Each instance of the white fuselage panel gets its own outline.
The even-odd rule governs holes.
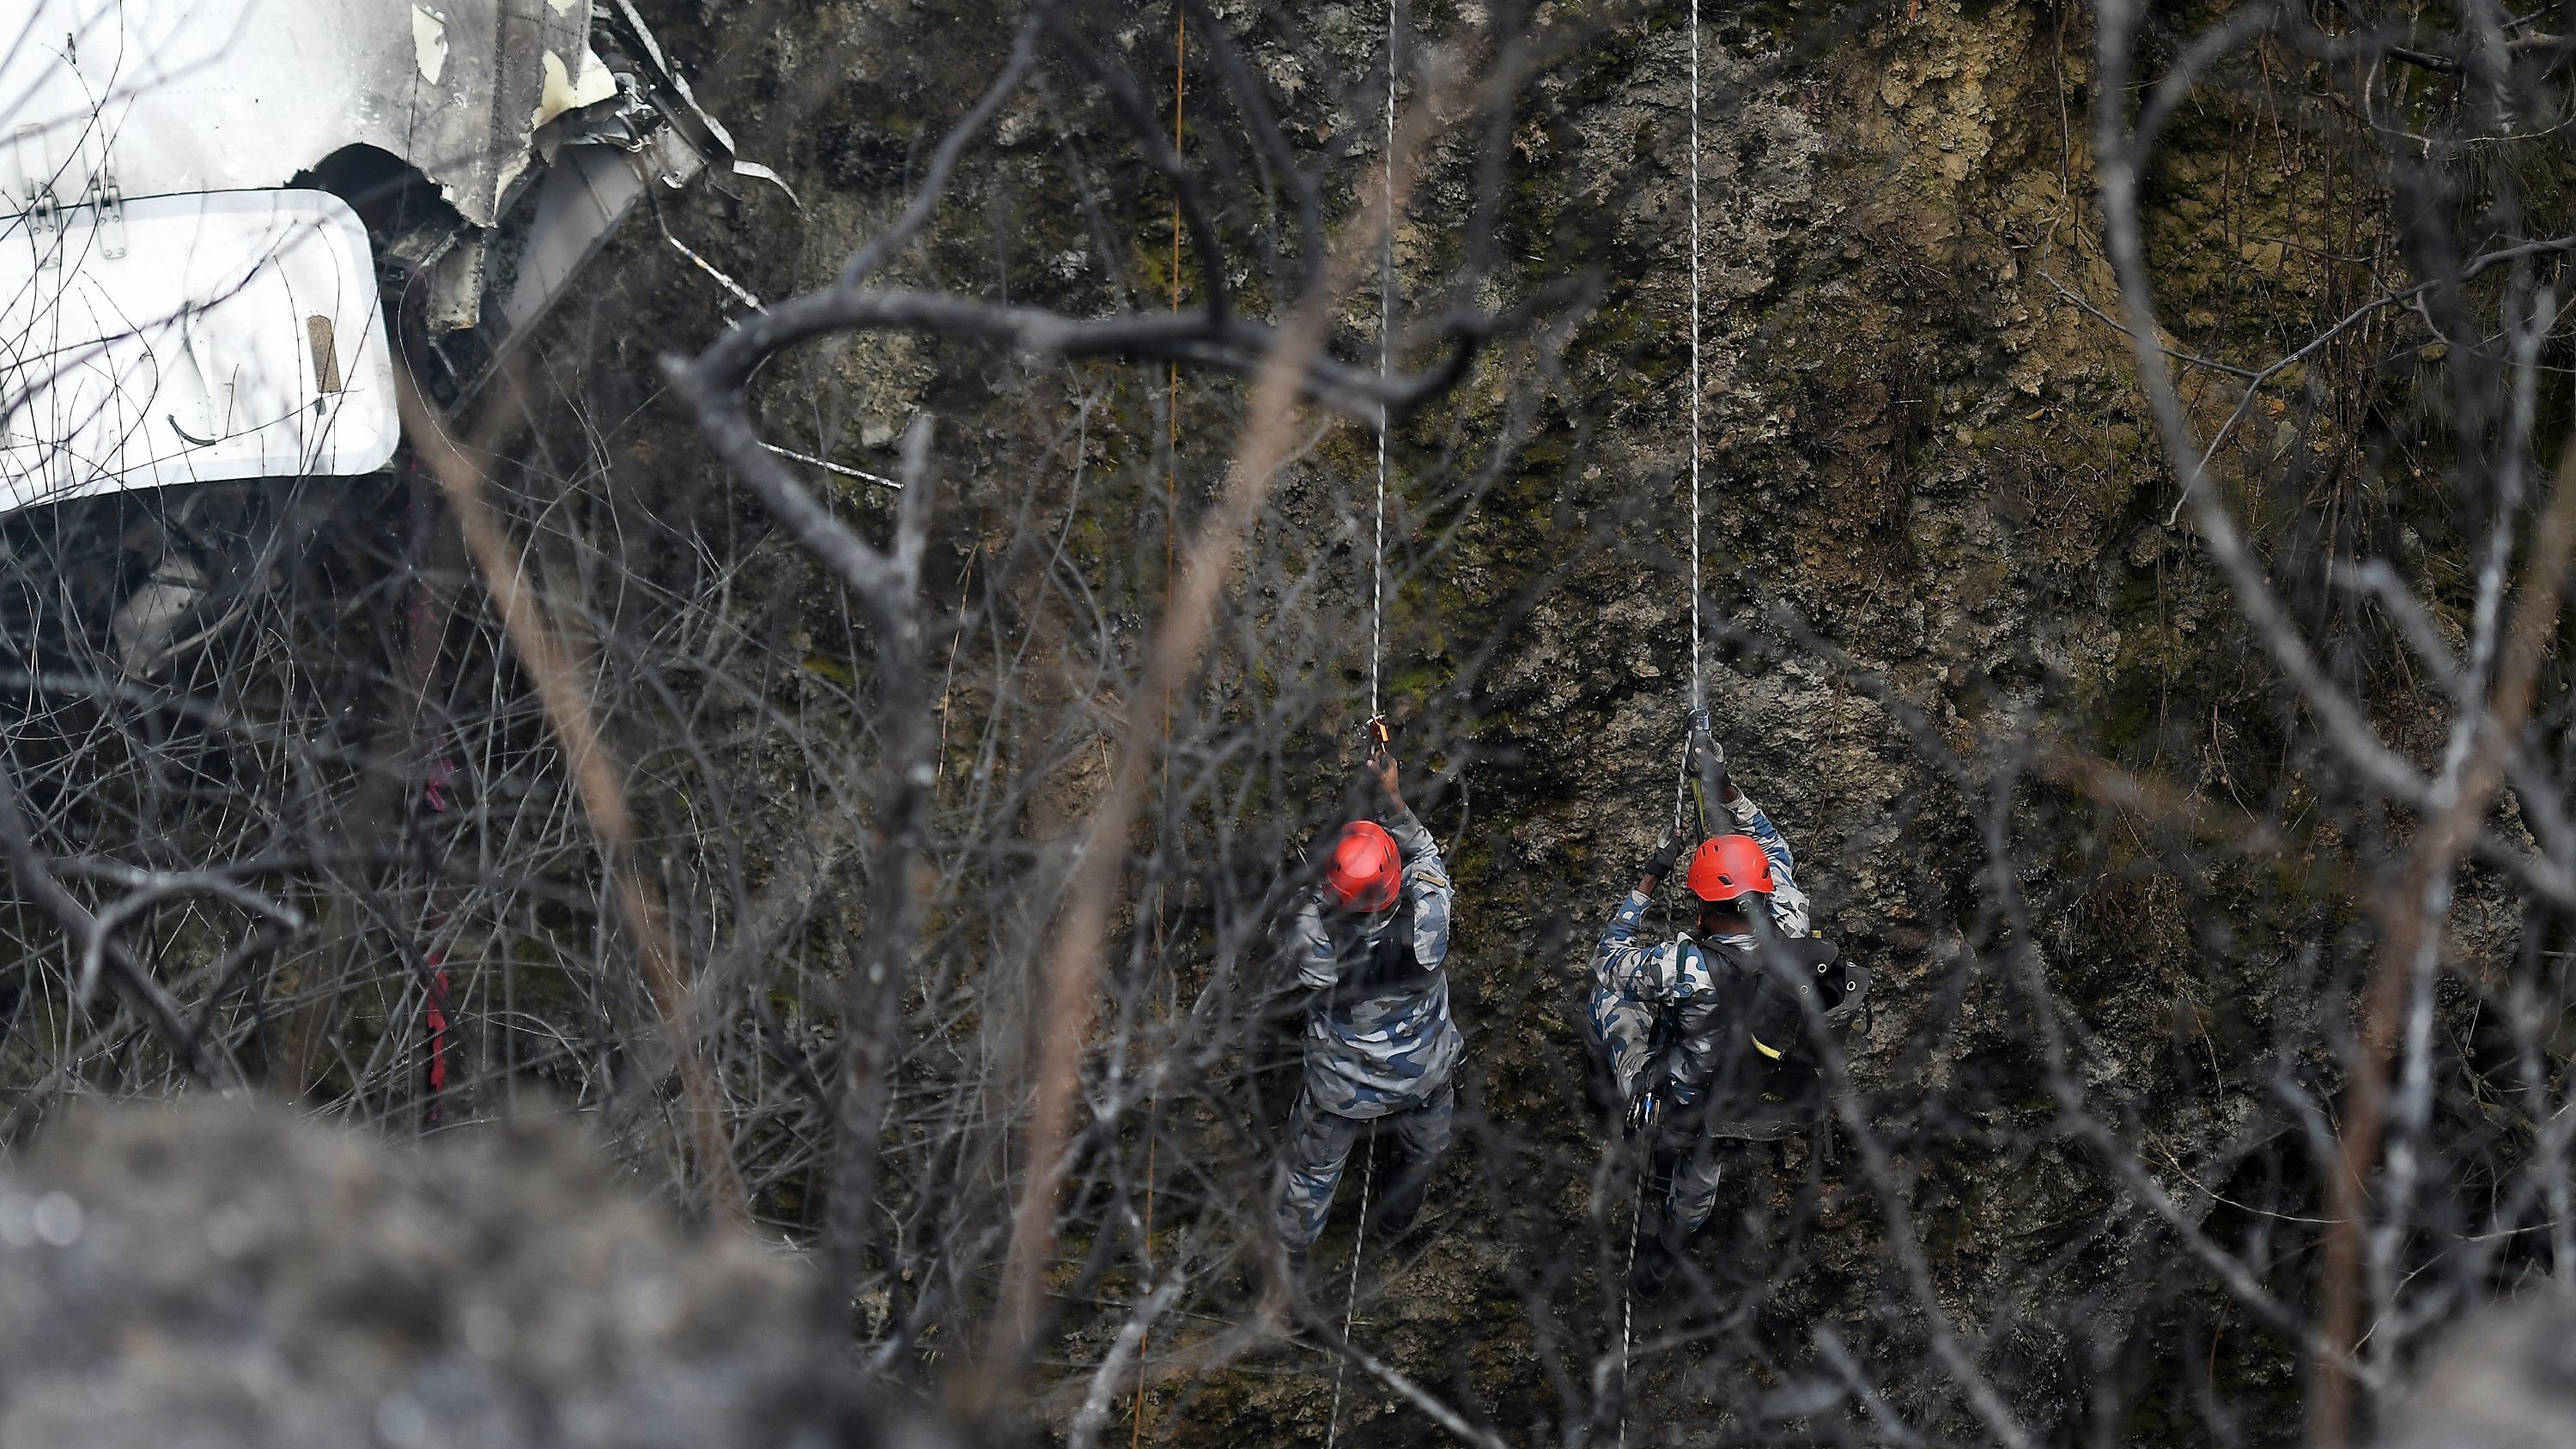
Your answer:
[[[0,480],[0,511],[108,490],[261,476],[358,474],[384,466],[400,434],[390,354],[366,232],[349,205],[325,191],[281,190],[132,198],[116,209],[77,205],[0,222]]]

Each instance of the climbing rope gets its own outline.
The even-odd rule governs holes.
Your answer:
[[[1359,1273],[1368,1220],[1368,1209],[1373,1178],[1373,1156],[1368,1139],[1363,1135],[1356,1147],[1362,1158],[1363,1176],[1359,1205],[1360,1215],[1354,1238],[1342,1335],[1346,1343],[1355,1325],[1356,1296]],[[1327,1449],[1332,1449],[1337,1440],[1339,1408],[1342,1401],[1348,1362],[1347,1355],[1337,1355],[1334,1389],[1328,1421]]]
[[[1690,0],[1690,303],[1689,326],[1690,356],[1691,624],[1691,708],[1697,710],[1706,706],[1701,669],[1701,488],[1700,477],[1702,388],[1700,322],[1701,297],[1700,174],[1700,29],[1698,0]]]
[[[1390,374],[1390,343],[1394,273],[1395,188],[1393,172],[1396,135],[1398,77],[1400,73],[1398,0],[1389,0],[1387,11],[1387,75],[1383,169],[1385,224],[1382,235],[1379,375],[1383,384]],[[1388,467],[1388,410],[1382,398],[1376,416],[1377,473],[1371,587],[1371,634],[1368,737],[1373,748],[1385,748],[1389,737],[1382,721],[1381,688],[1384,630],[1385,532]],[[1343,1336],[1347,1342],[1355,1323],[1357,1288],[1368,1222],[1368,1211],[1373,1179],[1373,1155],[1364,1136],[1358,1146],[1363,1158],[1363,1176],[1347,1286]],[[1329,1418],[1326,1449],[1337,1443],[1339,1413],[1348,1365],[1347,1355],[1338,1356]]]
[[[1399,73],[1397,0],[1388,0],[1388,71],[1385,110],[1384,184],[1385,225],[1382,237],[1381,296],[1379,376],[1383,385],[1391,373],[1390,341],[1394,271],[1394,158],[1397,78]],[[1383,658],[1386,500],[1388,471],[1388,408],[1382,396],[1376,415],[1376,494],[1371,589],[1372,613],[1369,710],[1371,720],[1381,717],[1381,678]]]
[[[1698,0],[1689,0],[1689,194],[1690,286],[1688,326],[1689,348],[1690,639],[1689,708],[1695,712],[1705,708],[1706,697],[1702,666],[1702,563],[1701,430],[1702,376],[1701,320],[1702,278],[1700,195],[1700,21]],[[1686,742],[1676,790],[1676,816],[1681,812],[1683,794],[1687,790],[1689,750]]]
[[[1620,1408],[1616,1449],[1625,1449],[1627,1422],[1628,1386],[1633,1317],[1633,1279],[1636,1249],[1645,1202],[1646,1185],[1641,1178],[1631,1216],[1631,1230],[1622,1271],[1622,1319],[1617,1390]]]
[[[1695,713],[1707,706],[1702,669],[1701,436],[1702,375],[1701,330],[1700,106],[1701,102],[1699,0],[1689,0],[1689,214],[1690,260],[1689,335],[1690,359],[1689,389],[1690,575],[1690,707]],[[1631,1229],[1622,1284],[1618,1449],[1625,1449],[1628,1398],[1627,1383],[1633,1314],[1633,1274],[1639,1226],[1646,1204],[1649,1174],[1641,1174],[1631,1218]],[[1686,738],[1677,775],[1675,815],[1677,824],[1686,802],[1690,779],[1690,747]]]

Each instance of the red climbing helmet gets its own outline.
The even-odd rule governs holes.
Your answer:
[[[1391,909],[1398,897],[1402,867],[1398,849],[1389,832],[1373,822],[1355,821],[1344,827],[1335,843],[1324,876],[1327,898],[1344,911],[1371,915]]]
[[[1685,880],[1689,890],[1704,901],[1715,903],[1733,900],[1747,893],[1771,894],[1776,888],[1768,856],[1758,842],[1743,834],[1730,834],[1705,840],[1694,854]]]

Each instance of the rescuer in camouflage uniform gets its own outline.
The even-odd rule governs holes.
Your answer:
[[[1383,1200],[1381,1224],[1397,1234],[1410,1227],[1421,1205],[1432,1168],[1449,1142],[1454,1101],[1452,1075],[1464,1042],[1451,1016],[1446,972],[1453,891],[1435,841],[1404,804],[1392,758],[1379,753],[1368,764],[1382,798],[1384,826],[1363,819],[1342,827],[1320,883],[1298,904],[1288,927],[1288,949],[1302,985],[1311,989],[1303,1033],[1304,1077],[1283,1147],[1275,1220],[1293,1268],[1302,1271],[1306,1251],[1320,1234],[1352,1147],[1376,1125],[1393,1128],[1405,1166]]]
[[[1716,974],[1698,943],[1688,936],[1649,947],[1636,944],[1636,935],[1655,888],[1676,864],[1686,836],[1677,830],[1669,834],[1644,869],[1639,886],[1624,898],[1596,945],[1592,961],[1594,984],[1585,1019],[1594,1046],[1606,1054],[1623,1103],[1636,1101],[1649,1068],[1653,1028],[1662,1004],[1689,999],[1713,1000]],[[1809,901],[1794,879],[1792,850],[1769,816],[1728,778],[1722,803],[1742,839],[1749,838],[1769,861],[1772,886],[1767,897],[1770,918],[1782,937],[1805,937],[1809,928]],[[1685,1034],[1674,1062],[1675,1101],[1693,1102],[1708,1079],[1712,1046],[1706,1035]],[[1755,944],[1748,920],[1717,921],[1722,928],[1699,939],[1749,952]]]
[[[1641,1252],[1640,1273],[1647,1292],[1659,1290],[1672,1253],[1708,1220],[1723,1181],[1742,1169],[1743,1139],[1709,1127],[1733,1104],[1711,1100],[1744,1091],[1744,1078],[1781,1057],[1797,1038],[1776,1027],[1777,1047],[1749,1033],[1743,1011],[1760,987],[1757,948],[1804,942],[1809,926],[1808,898],[1795,882],[1793,853],[1774,823],[1729,777],[1715,742],[1694,727],[1693,772],[1705,759],[1718,803],[1737,830],[1699,843],[1687,881],[1700,906],[1695,930],[1672,941],[1642,946],[1635,939],[1654,892],[1697,831],[1674,826],[1645,866],[1638,886],[1623,899],[1596,944],[1585,1026],[1629,1113],[1629,1126],[1652,1136],[1671,1184]],[[1640,1122],[1643,1098],[1657,1088],[1657,1104],[1670,1121]],[[1670,1034],[1659,1055],[1654,1031],[1661,1017]]]

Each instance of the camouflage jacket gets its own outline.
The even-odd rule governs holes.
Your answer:
[[[1372,943],[1324,909],[1319,893],[1309,892],[1288,923],[1288,947],[1301,983],[1317,991],[1307,1013],[1303,1037],[1307,1087],[1323,1110],[1362,1120],[1423,1104],[1445,1083],[1463,1049],[1463,1039],[1451,1017],[1446,967],[1453,893],[1437,844],[1408,810],[1386,825],[1403,859],[1402,897],[1390,926]]]
[[[1670,1008],[1681,1033],[1670,1056],[1670,1073],[1679,1102],[1695,1101],[1719,1073],[1727,1004],[1741,996],[1755,940],[1750,934],[1728,934],[1706,944],[1731,949],[1715,953],[1686,937],[1655,945],[1639,945],[1636,937],[1650,898],[1631,889],[1596,943],[1592,966],[1597,986],[1661,1010]],[[1787,843],[1769,817],[1741,790],[1728,809],[1738,830],[1760,844],[1769,857],[1776,887],[1769,902],[1774,921],[1783,937],[1803,937],[1809,929],[1809,900],[1794,880],[1794,859]]]

